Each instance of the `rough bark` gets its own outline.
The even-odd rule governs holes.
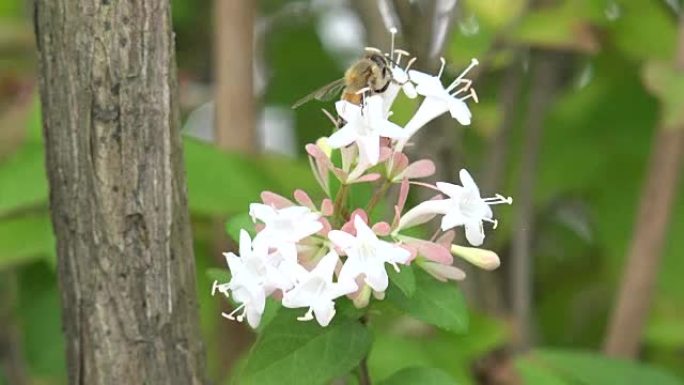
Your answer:
[[[195,285],[195,271],[180,139],[176,91],[176,72],[169,0],[35,0],[35,23],[40,62],[40,82],[52,222],[57,241],[58,265],[67,355],[69,383],[74,385],[127,384],[204,384],[204,359],[199,330]]]
[[[608,328],[604,351],[609,356],[628,358],[637,358],[645,325],[651,305],[672,207],[675,200],[678,180],[684,155],[684,126],[670,127],[662,125],[656,132],[652,148],[632,238],[627,255],[627,261],[616,303]],[[684,14],[680,15],[678,52],[675,64],[680,72],[684,74]]]

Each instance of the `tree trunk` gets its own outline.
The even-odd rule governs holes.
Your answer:
[[[204,359],[199,330],[195,285],[195,271],[180,139],[176,91],[176,72],[169,0],[35,0],[35,24],[40,60],[40,81],[52,221],[57,240],[58,265],[67,353],[69,382],[74,385],[127,384],[204,384]]]

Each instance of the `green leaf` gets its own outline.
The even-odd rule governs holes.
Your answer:
[[[388,268],[389,277],[392,283],[402,292],[404,296],[411,298],[415,292],[416,286],[415,276],[412,268],[410,265],[402,266],[400,268],[400,272],[396,272],[393,268]]]
[[[0,165],[0,216],[22,208],[40,206],[46,206],[48,196],[47,183],[44,168],[44,155],[42,145],[38,143],[28,143],[20,150],[5,162]]]
[[[8,219],[0,221],[0,270],[17,264],[26,263],[50,256],[54,257],[55,251],[54,239],[49,218],[45,213],[44,215],[30,216]]]
[[[190,209],[194,213],[206,215],[216,215],[243,212],[251,202],[258,200],[260,192],[269,186],[270,178],[261,172],[254,161],[250,161],[247,157],[234,153],[224,152],[210,145],[191,139],[184,140],[184,146]]]
[[[232,215],[226,222],[226,232],[231,238],[234,242],[238,243],[239,241],[240,230],[244,229],[249,233],[252,238],[255,236],[256,232],[255,233],[254,223],[248,213],[241,213],[243,214]]]
[[[207,276],[210,280],[214,280],[220,283],[225,283],[229,282],[231,278],[230,271],[226,268],[227,269],[219,268],[210,268],[205,271]]]
[[[352,320],[337,318],[327,327],[321,327],[315,321],[301,322],[295,319],[303,314],[303,309],[291,310],[282,309],[264,329],[251,352],[242,376],[242,385],[323,385],[353,369],[367,353],[371,345],[371,335],[360,323]]]
[[[655,384],[662,385],[682,385],[682,381],[666,372],[647,365],[604,357],[596,353],[558,350],[537,350],[524,359],[529,363],[544,369],[545,373],[554,373],[560,380],[556,383],[563,384],[610,385],[616,384],[627,385]]]
[[[523,43],[546,48],[559,48],[592,53],[598,51],[598,42],[592,32],[590,25],[580,12],[572,7],[573,2],[569,2],[564,5],[558,7],[528,12],[523,18],[513,34],[514,39]]]
[[[676,70],[672,65],[662,62],[651,61],[645,65],[643,75],[644,81],[648,89],[658,98],[661,103],[662,113],[665,127],[675,128],[684,125],[684,91],[684,73]]]
[[[612,41],[620,50],[637,59],[649,59],[672,60],[675,52],[677,35],[677,20],[659,0],[643,0],[638,2],[628,1],[619,2],[620,15],[610,26],[609,33]]]
[[[465,300],[463,296],[453,283],[438,281],[420,269],[414,270],[415,278],[415,294],[409,298],[400,290],[390,286],[387,298],[400,309],[418,319],[429,323],[446,330],[459,333],[465,332],[468,328],[468,318]]]
[[[258,164],[261,170],[273,180],[275,186],[269,188],[273,191],[285,195],[289,197],[295,189],[301,189],[307,192],[314,201],[318,198],[323,196],[323,192],[313,176],[310,166],[308,162],[273,154],[267,154],[258,160]]]
[[[382,385],[413,385],[417,384],[424,385],[456,385],[457,383],[452,377],[443,371],[435,368],[413,367],[400,370],[379,384]]]
[[[62,384],[66,378],[65,349],[61,318],[60,293],[58,287],[56,274],[47,263],[34,263],[21,267],[19,277],[19,305],[17,309],[17,316],[21,326],[23,340],[24,354],[31,375],[35,378],[41,378],[45,384]]]

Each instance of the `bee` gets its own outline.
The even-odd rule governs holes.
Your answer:
[[[382,93],[386,91],[393,79],[391,74],[390,59],[383,55],[381,51],[373,48],[366,48],[366,52],[364,56],[353,64],[346,70],[343,78],[334,81],[320,88],[295,102],[292,107],[294,109],[314,99],[322,101],[327,101],[332,99],[341,92],[341,99],[357,105],[362,103],[364,95],[370,95]]]

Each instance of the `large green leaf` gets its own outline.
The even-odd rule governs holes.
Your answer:
[[[53,384],[57,385],[65,383],[66,373],[64,340],[62,328],[60,298],[55,272],[46,263],[35,263],[21,267],[19,282],[19,305],[17,314],[21,327],[25,357],[34,383]]]
[[[464,297],[454,284],[447,282],[440,282],[420,269],[415,269],[415,291],[412,297],[408,297],[400,290],[391,285],[387,293],[388,299],[400,309],[410,315],[416,318],[452,332],[465,332],[468,327],[468,316]]]
[[[552,373],[560,380],[559,384],[611,385],[615,384],[626,385],[640,385],[644,384],[667,385],[682,385],[682,381],[668,373],[648,365],[603,357],[596,353],[555,350],[539,350],[522,359],[529,364],[539,367],[542,371],[530,371],[528,366],[527,373],[534,372],[536,377],[543,372],[548,374]],[[533,384],[549,384],[547,380],[529,383]]]
[[[388,268],[388,274],[391,281],[406,297],[412,297],[415,291],[416,285],[415,276],[413,272],[413,268],[409,265],[401,266],[400,271],[396,272],[393,268]]]
[[[43,215],[19,217],[0,221],[0,270],[17,264],[26,263],[50,256],[54,256],[55,250],[54,241],[50,221],[47,215]]]
[[[380,383],[380,385],[414,385],[418,384],[423,385],[456,385],[457,383],[450,375],[441,370],[433,368],[415,367],[404,368]]]
[[[262,157],[251,157],[234,152],[225,152],[209,144],[192,139],[185,139],[184,145],[190,208],[193,213],[204,215],[219,215],[245,211],[250,203],[258,201],[262,191],[268,190],[290,197],[294,189],[303,189],[315,197],[319,190],[312,176],[308,165],[296,160],[270,155]]]
[[[233,153],[227,153],[207,144],[195,140],[187,139],[184,143],[190,209],[195,213],[206,215],[218,215],[245,211],[250,202],[258,200],[261,190],[269,185],[268,177],[259,171],[254,162],[243,156]]]
[[[327,327],[320,327],[315,321],[301,322],[295,319],[302,314],[303,309],[289,310],[282,309],[263,331],[250,354],[242,376],[242,385],[323,385],[353,369],[367,353],[371,344],[371,336],[367,329],[358,322],[351,320],[338,318]]]
[[[676,18],[660,0],[643,0],[639,1],[623,0],[618,2],[619,16],[610,26],[609,30],[610,36],[616,46],[624,52],[638,59],[650,59],[669,60],[673,59],[676,45]]]
[[[253,238],[256,232],[255,231],[254,223],[248,213],[241,213],[243,214],[232,215],[226,222],[226,232],[236,244],[239,240],[240,230],[245,229],[249,234]]]
[[[0,217],[10,212],[27,207],[42,205],[47,206],[47,182],[44,169],[44,157],[41,143],[27,143],[24,147],[6,161],[0,164]]]

